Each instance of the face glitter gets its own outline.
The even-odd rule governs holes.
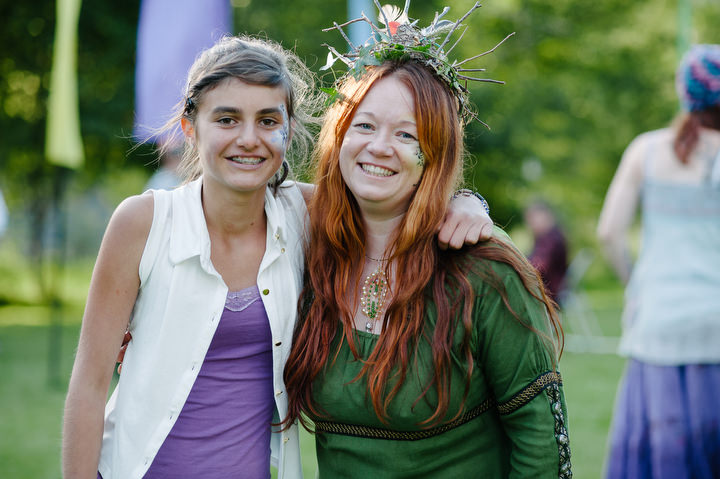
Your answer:
[[[416,153],[416,156],[418,160],[417,163],[418,166],[423,167],[424,167],[425,162],[425,158],[423,153],[421,149],[419,147]]]
[[[282,127],[272,132],[271,141],[274,145],[278,146],[285,152],[287,148],[287,144],[289,135],[289,118],[286,107],[283,103],[278,108],[282,115]]]

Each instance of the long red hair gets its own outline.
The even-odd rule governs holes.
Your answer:
[[[374,350],[364,364],[356,380],[364,377],[374,409],[380,419],[385,420],[388,405],[403,384],[415,344],[424,337],[432,344],[434,371],[418,401],[432,388],[437,394],[436,410],[422,424],[429,427],[443,420],[448,411],[450,384],[451,349],[456,334],[461,331],[463,353],[468,364],[467,379],[472,375],[473,361],[469,343],[474,295],[468,277],[473,255],[510,263],[519,273],[528,290],[548,305],[556,332],[560,334],[556,316],[534,270],[518,251],[495,239],[463,252],[442,252],[437,247],[436,231],[446,211],[451,194],[459,182],[463,153],[463,137],[455,97],[430,71],[416,63],[392,61],[372,68],[360,79],[349,78],[339,90],[342,100],[330,108],[321,131],[316,152],[316,189],[310,205],[310,242],[306,252],[306,284],[300,301],[298,323],[284,375],[289,397],[288,425],[298,418],[307,426],[301,412],[323,417],[313,401],[313,382],[333,356],[330,345],[337,334],[343,334],[354,356],[359,358],[353,338],[353,317],[358,303],[346,301],[359,291],[365,252],[365,231],[360,210],[342,177],[339,166],[339,152],[345,134],[359,104],[375,82],[391,75],[405,84],[414,97],[417,131],[425,162],[423,175],[388,252],[394,275],[385,271],[394,286],[383,322],[383,329]],[[425,304],[430,287],[438,315],[437,323],[431,331],[425,330]],[[501,281],[488,268],[477,272],[499,289],[507,301]],[[448,294],[448,283],[456,293]]]

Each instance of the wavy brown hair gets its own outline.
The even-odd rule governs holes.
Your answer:
[[[370,69],[361,79],[348,78],[339,90],[342,100],[329,109],[322,128],[316,152],[316,189],[310,205],[310,246],[306,250],[306,281],[299,308],[300,314],[284,376],[289,396],[289,409],[286,426],[298,419],[308,428],[302,413],[323,416],[313,399],[313,382],[334,355],[330,345],[337,334],[342,334],[355,357],[359,359],[353,336],[353,317],[358,305],[353,293],[359,291],[365,252],[365,230],[358,205],[343,180],[339,166],[339,152],[343,139],[358,106],[374,83],[391,75],[405,84],[413,95],[419,143],[425,158],[425,168],[416,192],[389,248],[386,274],[394,285],[376,347],[355,379],[365,378],[369,397],[379,418],[385,422],[387,407],[404,382],[415,346],[421,340],[429,340],[433,353],[433,371],[419,400],[432,388],[438,395],[434,413],[420,424],[428,428],[446,418],[449,405],[451,350],[456,334],[462,334],[461,348],[468,365],[465,397],[473,369],[473,357],[469,344],[474,296],[469,277],[475,263],[482,265],[474,271],[499,290],[509,308],[508,299],[500,278],[493,274],[488,262],[476,262],[474,258],[485,258],[508,263],[517,271],[526,288],[549,308],[555,335],[561,335],[557,318],[535,271],[517,250],[496,239],[460,252],[441,252],[437,246],[436,230],[444,216],[452,192],[459,182],[463,153],[463,137],[455,97],[430,71],[416,63],[392,61]],[[426,294],[431,294],[437,309],[437,323],[431,330],[425,327]],[[454,415],[461,414],[464,403]]]

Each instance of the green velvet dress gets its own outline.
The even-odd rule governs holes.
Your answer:
[[[313,385],[316,404],[329,415],[315,418],[319,478],[571,478],[570,456],[565,419],[567,415],[560,376],[553,370],[554,354],[546,339],[519,322],[510,312],[497,291],[475,275],[469,276],[476,293],[473,310],[474,326],[471,339],[474,364],[469,390],[461,416],[452,423],[446,424],[456,416],[464,394],[467,363],[460,349],[460,333],[453,349],[450,406],[444,423],[429,429],[417,425],[432,414],[436,396],[432,390],[424,399],[417,401],[432,369],[430,344],[421,340],[401,390],[389,405],[387,424],[378,419],[368,399],[365,380],[353,381],[362,367],[344,340],[335,362],[330,361]],[[544,306],[526,291],[515,271],[506,264],[479,259],[479,267],[490,267],[502,280],[512,308],[521,320],[549,337],[549,324]],[[378,336],[361,331],[354,331],[355,343],[362,358],[367,358],[377,343]],[[432,328],[436,320],[435,305],[428,300],[425,319]],[[340,340],[338,333],[331,351],[331,360]]]

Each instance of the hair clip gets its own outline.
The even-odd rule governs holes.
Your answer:
[[[193,99],[191,98],[187,98],[185,102],[184,113],[184,114],[188,114],[192,112],[193,111],[195,107],[195,103]]]

